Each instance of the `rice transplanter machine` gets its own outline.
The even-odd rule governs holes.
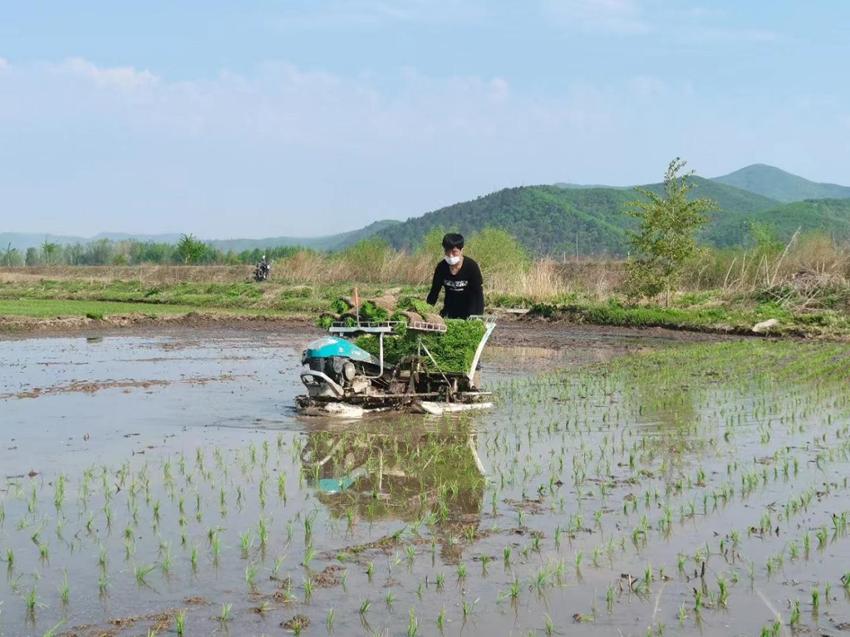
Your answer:
[[[494,321],[480,317],[472,317],[468,320],[484,321],[485,331],[475,350],[469,368],[461,372],[442,370],[420,336],[427,334],[441,335],[448,331],[445,324],[413,321],[406,323],[406,331],[418,336],[416,352],[390,365],[385,359],[385,337],[398,337],[401,325],[398,321],[348,323],[336,322],[329,327],[329,335],[308,344],[302,355],[302,363],[307,367],[300,374],[307,393],[296,398],[298,412],[307,415],[324,415],[358,418],[370,413],[396,410],[437,415],[492,407],[491,394],[480,389],[478,368],[482,352],[495,327]],[[353,340],[362,335],[373,335],[378,341],[378,354],[374,355],[357,345]]]

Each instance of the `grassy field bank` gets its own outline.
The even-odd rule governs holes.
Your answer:
[[[840,268],[821,253],[819,262],[807,264],[793,253],[772,260],[738,255],[708,260],[667,301],[631,303],[620,291],[625,269],[622,261],[535,262],[485,270],[488,309],[523,308],[534,318],[604,325],[665,328],[724,333],[751,333],[754,325],[774,318],[778,323],[767,332],[776,335],[850,337],[850,285]],[[338,296],[350,294],[356,284],[363,298],[391,292],[425,298],[434,259],[398,254],[385,257],[391,261],[371,270],[373,276],[357,275],[370,269],[367,263],[352,262],[346,267],[320,259],[312,264],[298,261],[275,263],[271,281],[260,284],[249,281],[249,271],[240,266],[122,266],[11,268],[0,269],[0,318],[0,329],[62,317],[85,317],[96,320],[119,316],[174,317],[189,313],[221,316],[283,318],[314,320]]]

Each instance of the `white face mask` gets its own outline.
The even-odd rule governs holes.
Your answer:
[[[444,259],[448,265],[452,266],[457,265],[461,260],[461,256],[450,256],[448,255],[444,257]]]

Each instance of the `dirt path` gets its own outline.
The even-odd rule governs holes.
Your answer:
[[[26,317],[0,317],[0,339],[8,338],[41,336],[165,334],[174,329],[216,329],[256,331],[299,331],[306,332],[317,329],[307,320],[290,317],[237,316],[220,314],[192,313],[181,315],[152,317],[139,314],[109,316],[102,319],[93,319],[79,316],[46,319]]]
[[[304,335],[325,333],[309,321],[297,318],[234,316],[197,313],[184,315],[152,317],[140,315],[118,315],[99,320],[82,317],[43,319],[20,317],[0,317],[0,340],[19,338],[61,336],[165,335],[186,330],[268,332]],[[635,328],[578,324],[527,319],[508,315],[498,317],[498,325],[491,343],[501,347],[524,347],[558,349],[592,345],[602,340],[623,339],[623,349],[630,349],[630,344],[638,348],[640,341],[645,345],[648,339],[654,342],[698,342],[739,337],[657,328]]]
[[[659,328],[636,328],[612,326],[602,326],[520,318],[501,319],[493,336],[492,344],[503,346],[520,346],[553,348],[557,349],[574,345],[579,342],[591,344],[600,340],[621,339],[628,341],[641,342],[645,345],[647,341],[682,342],[699,342],[742,337]]]

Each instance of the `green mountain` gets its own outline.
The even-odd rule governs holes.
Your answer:
[[[577,243],[579,253],[623,255],[628,251],[627,231],[635,226],[635,220],[623,213],[627,203],[639,197],[634,189],[602,187],[583,188],[551,186],[532,186],[506,189],[473,200],[452,205],[387,228],[376,234],[400,249],[416,247],[427,232],[436,227],[455,229],[464,234],[471,234],[485,227],[502,228],[517,237],[533,254],[575,254]],[[725,218],[738,219],[777,207],[777,201],[710,180],[694,177],[694,196],[711,198],[716,201],[720,209],[712,216],[716,219]],[[712,243],[725,241],[725,237],[715,236],[709,230],[705,239]],[[657,192],[662,192],[662,184],[652,184],[644,188]]]
[[[332,251],[341,249],[354,244],[361,240],[372,236],[379,232],[390,228],[401,223],[396,220],[383,220],[371,223],[363,228],[338,234],[316,237],[288,237],[284,236],[259,239],[247,239],[213,240],[208,243],[220,249],[238,251],[276,247],[297,246],[323,251]]]
[[[337,250],[351,245],[380,231],[401,223],[395,220],[376,221],[363,228],[343,233],[318,237],[273,237],[258,239],[243,239],[211,240],[207,242],[220,249],[238,252],[245,250],[290,246],[298,246],[322,250]],[[90,237],[29,233],[0,233],[0,250],[4,250],[9,246],[22,252],[31,247],[39,247],[46,242],[55,243],[62,245],[86,244],[103,239],[115,242],[129,240],[141,242],[167,243],[174,244],[180,239],[181,234],[161,234],[153,235],[118,233],[103,233]]]
[[[714,178],[714,181],[768,197],[784,202],[800,201],[810,199],[835,199],[850,198],[850,187],[827,183],[817,183],[787,172],[772,166],[761,164],[754,164],[726,175]]]
[[[787,241],[799,230],[803,233],[810,232],[821,232],[831,236],[837,240],[846,241],[850,240],[850,199],[817,199],[789,203],[741,217],[727,216],[718,218],[711,226],[708,235],[712,243],[720,247],[738,246],[749,237],[751,224],[758,223],[770,228],[778,240]]]
[[[0,232],[0,250],[4,250],[8,248],[16,249],[22,252],[26,251],[30,247],[36,248],[45,243],[54,243],[62,245],[67,245],[79,243],[87,243],[95,240],[95,238],[84,238],[76,236],[60,235],[45,233],[28,233]]]

